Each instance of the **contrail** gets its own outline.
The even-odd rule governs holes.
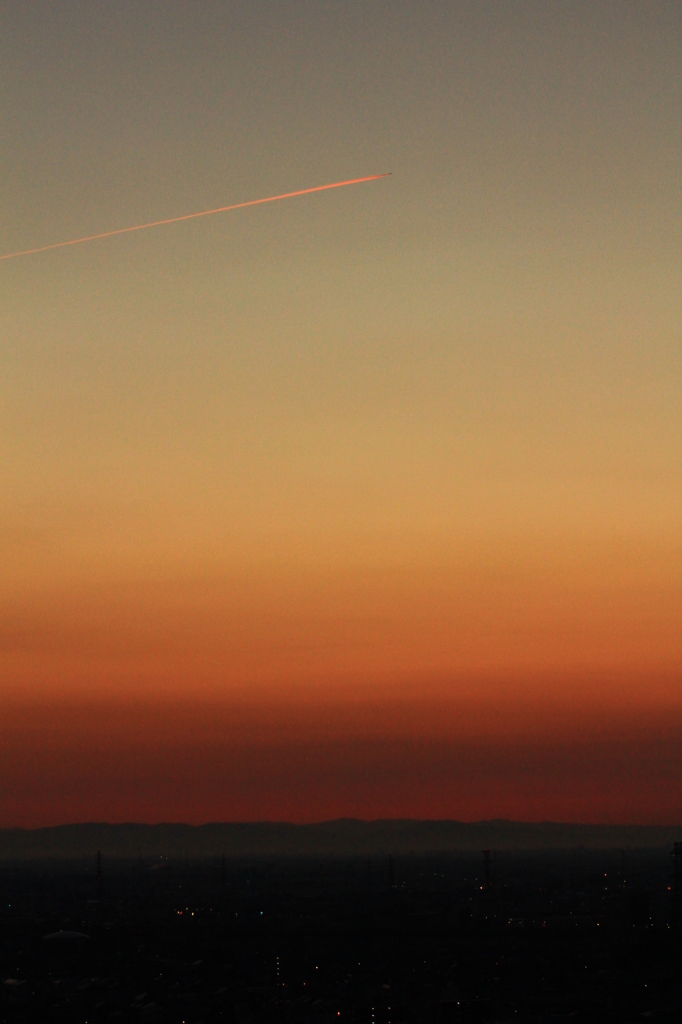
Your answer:
[[[109,231],[93,235],[46,245],[26,250],[11,253],[0,256],[0,261],[38,253],[62,247],[70,246],[131,232],[138,231],[238,209],[295,197],[321,191],[370,181],[389,176],[391,172],[374,175],[327,184],[277,195],[248,201],[199,212],[184,215]]]

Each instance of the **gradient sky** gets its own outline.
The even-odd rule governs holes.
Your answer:
[[[226,2],[10,2],[0,6],[0,254],[343,179],[391,171],[388,179],[0,263],[0,826],[85,820],[317,819],[339,815],[679,822],[682,818],[682,562],[681,155],[682,16],[678,2]]]

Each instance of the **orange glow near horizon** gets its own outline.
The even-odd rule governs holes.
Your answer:
[[[578,686],[572,701],[563,696],[508,695],[501,700],[490,683],[458,701],[421,695],[319,699],[319,694],[305,702],[272,698],[228,703],[202,699],[46,702],[39,710],[11,704],[0,728],[0,766],[6,783],[1,808],[4,819],[24,827],[101,819],[103,807],[108,821],[184,821],[197,824],[217,820],[284,820],[310,822],[339,817],[557,820],[591,822],[673,824],[679,821],[679,778],[682,767],[682,706],[668,700],[643,712],[647,684],[665,692],[672,680],[639,680],[618,714],[589,698],[577,712],[574,697],[589,693],[591,680]],[[42,796],[25,799],[38,789]]]

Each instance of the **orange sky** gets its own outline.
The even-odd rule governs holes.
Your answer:
[[[680,401],[679,14],[675,4],[456,4],[236,4],[129,8],[45,5],[40,20],[18,7],[2,18],[0,112],[9,143],[1,148],[2,253],[387,170],[386,180],[4,262],[0,282],[0,826],[78,820],[316,819],[346,814],[671,822],[682,820],[682,500],[682,405]]]

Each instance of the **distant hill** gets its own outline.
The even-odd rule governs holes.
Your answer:
[[[682,839],[682,827],[589,825],[546,822],[532,823],[496,820],[467,823],[445,820],[376,820],[341,819],[316,824],[302,825],[271,822],[249,823],[217,823],[195,826],[183,824],[122,824],[88,823],[36,829],[0,829],[0,862],[46,858],[77,858],[89,856],[98,848],[107,856],[121,858],[160,856],[198,858],[225,855],[232,858],[295,856],[358,856],[480,850],[487,848],[501,850],[662,848]]]

